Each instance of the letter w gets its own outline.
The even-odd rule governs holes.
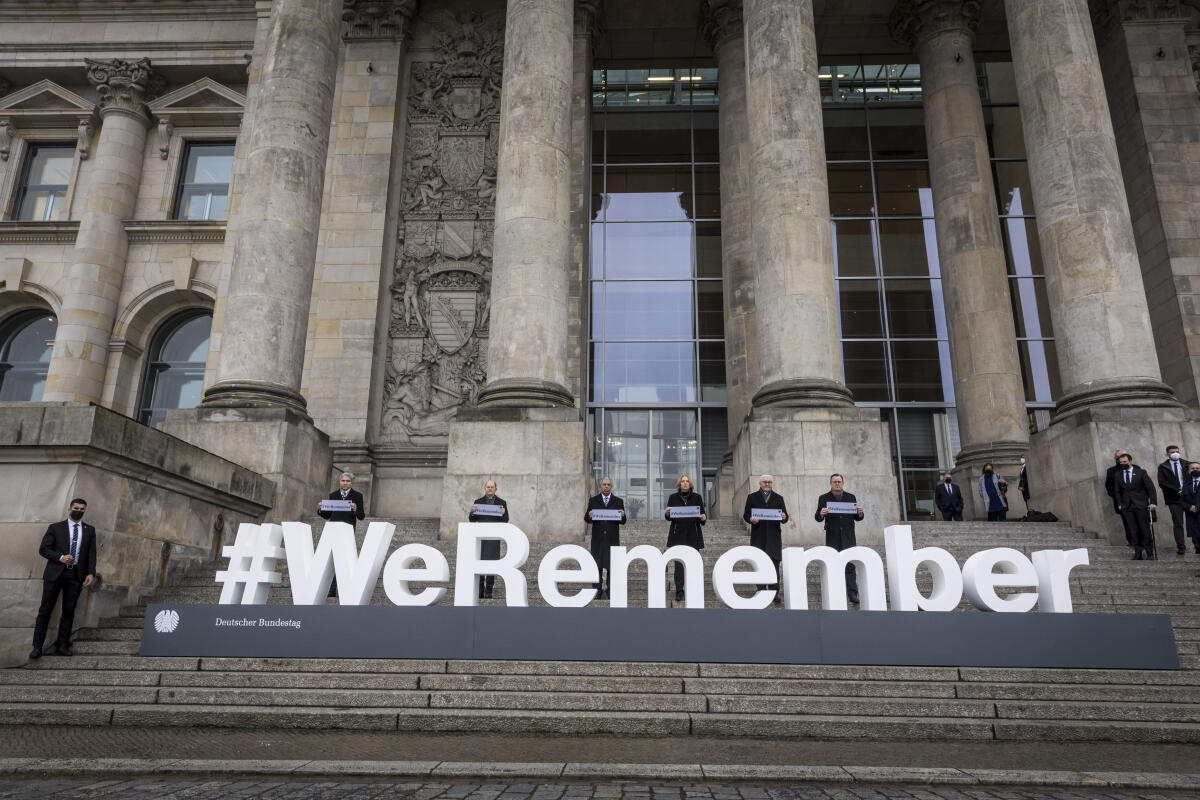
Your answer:
[[[297,605],[315,605],[323,603],[336,572],[339,603],[343,605],[369,605],[376,584],[395,530],[393,523],[373,522],[369,524],[360,555],[356,545],[354,528],[348,522],[326,522],[314,552],[311,526],[298,522],[283,522],[283,530],[293,603]]]

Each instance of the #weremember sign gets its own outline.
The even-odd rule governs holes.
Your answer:
[[[622,511],[619,509],[594,509],[590,511],[592,521],[620,521],[622,518]]]
[[[828,514],[842,514],[857,515],[858,511],[855,503],[831,501],[827,503]]]
[[[914,550],[908,525],[885,529],[886,581],[883,558],[871,548],[785,547],[780,575],[766,553],[749,545],[732,548],[715,561],[710,585],[725,609],[705,609],[705,567],[698,551],[686,546],[610,548],[610,608],[586,608],[597,596],[598,568],[589,551],[576,544],[558,545],[545,554],[537,570],[537,589],[550,608],[530,609],[524,565],[529,555],[529,539],[510,523],[459,523],[453,607],[434,607],[445,597],[451,578],[447,557],[429,545],[409,542],[387,555],[395,528],[389,522],[370,523],[360,552],[351,524],[327,523],[315,548],[307,523],[241,524],[234,543],[222,549],[230,564],[215,577],[224,586],[218,606],[152,606],[147,615],[142,655],[258,655],[315,657],[390,657],[802,663],[1178,668],[1169,616],[1071,614],[1069,571],[1089,562],[1086,549],[1037,551],[1028,556],[1007,547],[977,552],[960,565],[948,551],[933,546]],[[664,574],[670,561],[682,562],[686,573],[684,610],[666,610]],[[490,574],[501,579],[508,608],[477,609],[477,579]],[[629,567],[636,560],[646,563],[648,609],[628,609]],[[269,589],[283,580],[275,562],[286,557],[293,605],[266,605]],[[862,613],[846,614],[845,565],[858,567]],[[955,611],[964,597],[984,611],[1027,612],[1036,605],[1043,614],[915,614],[911,611]],[[808,612],[807,570],[819,567],[823,611]],[[784,610],[749,614],[770,607],[776,592],[749,588],[780,582]],[[483,540],[504,542],[504,555],[496,561],[480,558]],[[927,596],[916,587],[919,567],[933,575],[932,590]],[[369,605],[381,577],[385,594],[395,607]],[[322,605],[336,574],[340,608]]]

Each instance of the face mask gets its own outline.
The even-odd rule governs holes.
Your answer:
[[[1169,455],[1170,460],[1175,461],[1180,460],[1181,456],[1179,452],[1174,452]]]
[[[72,510],[69,515],[72,520],[77,521],[81,520],[84,516],[84,512],[77,510]]]
[[[1117,465],[1121,465],[1121,462],[1119,458],[1117,458],[1116,460],[1115,458],[1115,462]]]
[[[1193,478],[1200,477],[1200,470],[1192,470],[1190,474]]]
[[[1023,457],[1020,461],[1020,462],[1023,467],[1026,463],[1026,461]]]
[[[985,475],[992,475],[994,471],[990,468],[988,468],[983,471]]]

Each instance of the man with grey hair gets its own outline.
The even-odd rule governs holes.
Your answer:
[[[357,520],[362,520],[365,516],[365,503],[362,493],[352,488],[354,474],[345,471],[339,477],[339,488],[330,493],[328,500],[339,501],[348,501],[350,505],[350,511],[335,511],[322,509],[320,503],[318,509],[319,516],[331,522],[345,522],[355,529]],[[334,598],[337,594],[337,584],[335,579],[331,584],[328,596]]]
[[[744,508],[743,520],[751,525],[750,534],[750,544],[765,552],[774,564],[778,578],[782,552],[781,524],[789,522],[789,518],[783,497],[774,491],[773,476],[765,474],[760,477],[759,490],[748,495]],[[779,519],[761,519],[753,512],[765,509],[780,511]],[[778,581],[769,585],[758,585],[759,589],[779,589]]]

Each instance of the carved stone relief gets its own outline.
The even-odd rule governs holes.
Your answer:
[[[433,46],[428,60],[413,62],[408,97],[408,123],[397,252],[391,287],[391,313],[382,433],[386,443],[424,447],[444,444],[458,407],[475,404],[486,379],[486,356],[489,319],[500,87],[503,58],[503,13],[454,13],[438,9],[426,15],[433,29]]]

